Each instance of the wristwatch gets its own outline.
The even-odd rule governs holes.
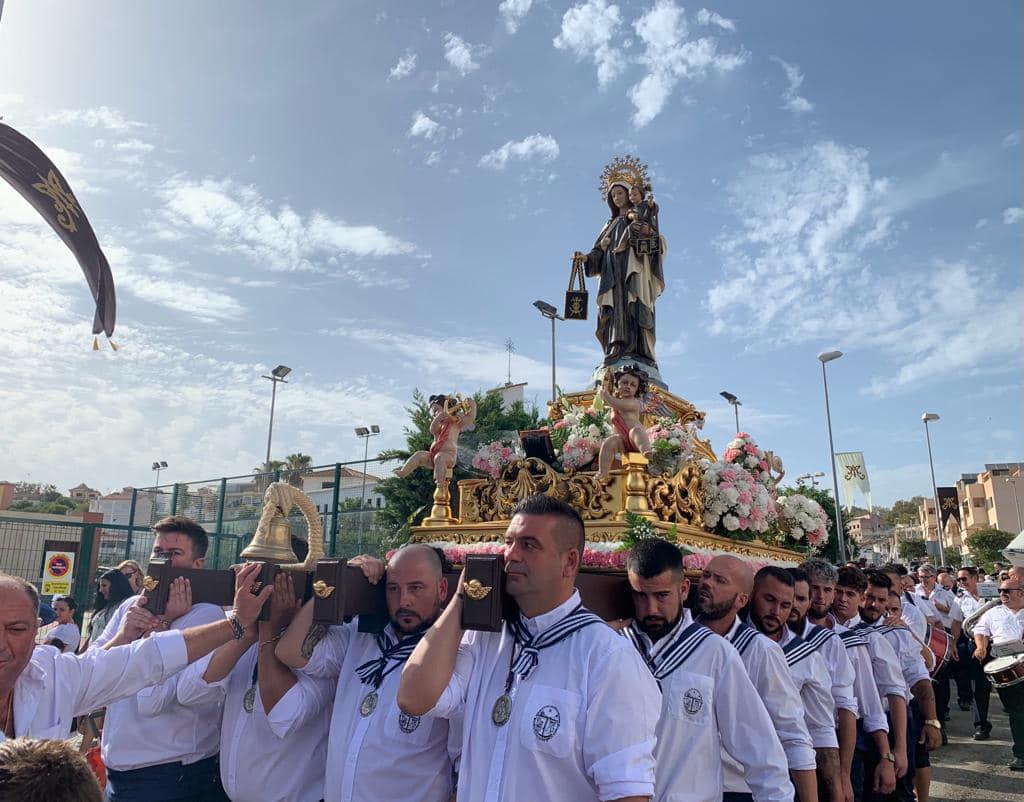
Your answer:
[[[889,761],[895,763],[895,755],[891,752],[889,752],[881,755],[881,759]]]
[[[941,721],[934,719],[924,720],[924,725],[931,726],[936,729],[941,730]]]

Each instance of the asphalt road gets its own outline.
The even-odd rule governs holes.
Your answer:
[[[1008,721],[997,694],[992,692],[989,717],[994,726],[988,741],[973,741],[973,717],[971,711],[963,712],[956,706],[955,685],[951,705],[951,720],[947,725],[948,745],[933,753],[931,759],[933,769],[931,791],[931,802],[960,802],[965,799],[974,802],[1022,802],[1024,798],[1024,772],[1011,772],[1007,766],[1012,758]]]

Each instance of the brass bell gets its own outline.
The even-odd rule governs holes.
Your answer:
[[[298,559],[291,547],[291,528],[286,517],[278,510],[264,531],[258,528],[249,545],[240,553],[240,557],[249,561],[259,561],[276,564],[284,564],[295,563]]]

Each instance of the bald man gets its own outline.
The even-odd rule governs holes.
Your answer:
[[[768,710],[775,731],[757,734],[769,743],[774,739],[780,741],[786,756],[789,771],[800,802],[817,802],[816,757],[805,721],[805,713],[798,688],[793,680],[782,648],[747,622],[740,620],[739,613],[749,602],[754,583],[754,573],[747,563],[733,556],[723,555],[711,560],[703,571],[698,590],[699,621],[713,631],[730,641],[739,652],[751,681]],[[725,802],[740,802],[754,798],[745,782],[743,768],[723,751]]]
[[[396,552],[387,565],[365,554],[348,562],[361,568],[368,580],[375,584],[384,579],[390,624],[379,634],[359,632],[358,618],[347,624],[328,628],[313,624],[313,599],[306,603],[282,637],[276,652],[281,661],[303,676],[333,679],[337,682],[328,740],[326,779],[324,785],[324,802],[403,799],[412,802],[447,802],[452,790],[452,764],[449,752],[449,722],[446,718],[406,715],[398,709],[396,698],[402,667],[425,632],[437,618],[448,599],[448,585],[438,551],[421,544],[409,544]]]

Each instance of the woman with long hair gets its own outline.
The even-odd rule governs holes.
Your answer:
[[[139,564],[134,560],[127,559],[118,564],[117,569],[123,573],[128,579],[134,595],[142,591],[141,585],[143,577],[143,573]]]
[[[95,600],[89,626],[89,644],[96,640],[102,632],[118,607],[126,599],[135,595],[127,576],[118,569],[111,569],[102,574],[98,580]]]

